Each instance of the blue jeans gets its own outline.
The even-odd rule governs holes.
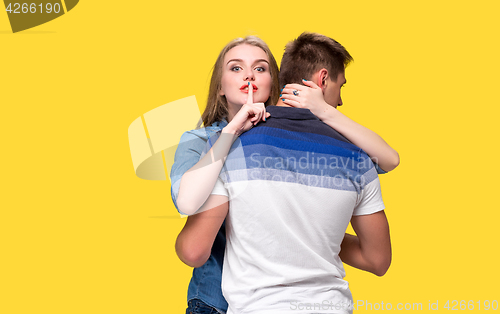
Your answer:
[[[199,299],[193,299],[188,301],[188,307],[186,310],[186,314],[219,314],[222,312],[220,312],[216,309],[208,305]]]

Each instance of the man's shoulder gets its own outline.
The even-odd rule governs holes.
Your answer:
[[[367,153],[349,141],[338,132],[315,117],[309,110],[302,111],[284,107],[279,111],[280,115],[274,115],[278,110],[272,111],[271,116],[266,122],[262,122],[241,136],[241,141],[233,145],[235,159],[247,155],[247,166],[258,165],[252,168],[267,168],[259,171],[286,171],[300,174],[305,176],[336,177],[358,178],[361,190],[363,185],[374,180],[377,176],[374,165]],[[292,112],[291,119],[287,119],[287,112]],[[300,119],[303,115],[305,119]],[[268,168],[278,168],[273,170]]]
[[[266,109],[272,115],[264,122],[262,122],[248,132],[247,136],[254,134],[259,134],[266,133],[271,134],[277,138],[282,137],[287,137],[286,134],[302,135],[303,138],[308,137],[314,138],[315,141],[322,141],[327,142],[332,138],[335,140],[346,143],[351,144],[351,142],[341,134],[323,122],[312,113],[309,109],[277,106],[271,106]],[[267,130],[261,128],[271,128]],[[324,138],[319,137],[324,136]]]

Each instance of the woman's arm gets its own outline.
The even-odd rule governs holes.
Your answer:
[[[248,130],[260,121],[264,121],[269,115],[265,110],[264,103],[253,103],[252,92],[250,88],[247,104],[243,105],[237,114],[232,118],[230,123],[223,129],[221,134],[212,147],[205,156],[201,158],[197,164],[183,174],[180,183],[179,192],[177,198],[177,208],[183,213],[189,215],[196,213],[205,202],[210,195],[232,145],[239,135]]]
[[[237,136],[227,126],[223,129],[221,134],[207,154],[203,157],[191,168],[184,173],[181,178],[179,190],[177,198],[177,206],[179,211],[187,215],[192,215],[196,213],[205,202],[212,191],[226,158],[230,148]]]
[[[219,230],[228,212],[228,200],[227,196],[217,195],[210,195],[198,214],[193,215],[188,217],[185,226],[179,234],[176,241],[175,247],[179,259],[189,266],[194,267],[200,267],[207,261],[211,253],[212,246]]]
[[[317,86],[314,82],[303,80],[307,86],[296,84],[288,84],[282,91],[282,98],[285,104],[295,107],[303,108],[307,108],[321,120],[336,130],[343,135],[355,145],[364,150],[379,167],[386,171],[391,171],[399,165],[399,154],[390,146],[376,133],[352,120],[330,105],[325,102],[321,88]],[[299,96],[293,95],[293,91],[300,89]]]
[[[336,109],[330,106],[325,112],[324,118],[320,119],[343,135],[355,145],[363,149],[380,168],[387,172],[396,168],[399,164],[399,154],[390,146],[376,133],[352,120]]]

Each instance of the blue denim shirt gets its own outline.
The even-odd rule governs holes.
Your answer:
[[[226,240],[224,223],[216,236],[209,259],[203,266],[193,269],[193,274],[189,284],[187,300],[198,299],[224,313],[227,311],[228,305],[222,294],[221,286],[222,270]],[[171,193],[173,201],[177,209],[176,202],[179,190],[180,180],[183,174],[197,163],[209,137],[213,135],[227,125],[227,121],[215,122],[215,123],[208,127],[185,132],[181,137],[180,142],[176,150],[174,162],[170,173],[171,183]]]

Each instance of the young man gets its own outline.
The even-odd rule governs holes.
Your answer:
[[[179,238],[208,239],[191,248],[190,254],[203,257],[211,248],[210,239],[214,238],[226,216],[227,243],[222,282],[224,295],[229,304],[228,313],[350,313],[352,301],[342,262],[382,276],[390,266],[391,254],[389,231],[376,170],[367,154],[320,120],[309,109],[293,108],[289,104],[300,105],[300,93],[321,91],[327,104],[333,107],[319,107],[317,113],[327,118],[333,108],[341,104],[340,89],[345,82],[344,69],[352,59],[348,52],[333,39],[317,34],[304,33],[287,45],[282,62],[280,80],[282,84],[298,83],[303,79],[313,82],[311,91],[291,84],[295,98],[287,96],[274,107],[267,107],[272,117],[241,135],[232,147],[213,193],[205,205],[223,204],[198,214],[203,221],[204,228],[188,229]],[[357,235],[344,235],[350,220]],[[209,147],[217,139],[210,138]]]

